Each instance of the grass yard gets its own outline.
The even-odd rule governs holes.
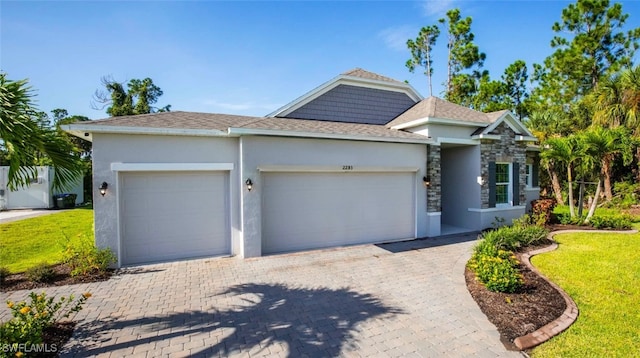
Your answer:
[[[21,272],[42,262],[50,264],[60,263],[62,256],[62,252],[69,240],[77,240],[83,236],[90,237],[93,241],[93,209],[89,208],[80,208],[23,220],[0,224],[0,264],[6,267],[13,273]]]
[[[532,257],[532,263],[548,277],[560,286],[574,299],[580,312],[577,321],[567,330],[534,350],[531,357],[640,357],[640,312],[638,305],[640,294],[640,261],[638,257],[640,250],[640,234],[585,233],[555,235],[555,239],[560,245],[556,251]],[[633,225],[637,230],[640,225]]]

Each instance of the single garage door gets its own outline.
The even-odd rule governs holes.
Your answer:
[[[263,253],[270,253],[395,240],[415,237],[415,172],[368,173],[344,172],[338,173],[268,173],[263,173],[263,206],[262,247]]]
[[[121,177],[121,219],[123,264],[131,264],[228,254],[230,251],[228,181],[228,172],[224,171],[214,172],[165,172],[123,173]]]

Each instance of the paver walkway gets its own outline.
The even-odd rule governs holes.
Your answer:
[[[79,323],[72,339],[63,349],[62,356],[147,357],[223,356],[244,357],[400,357],[520,357],[520,353],[507,351],[500,342],[498,333],[481,312],[466,289],[463,272],[476,236],[470,234],[382,245],[367,245],[247,259],[221,258],[185,261],[130,268],[106,282],[48,288],[47,293],[57,295],[80,294],[89,290],[93,295],[75,318]],[[29,292],[2,293],[3,301],[24,299]],[[7,320],[7,308],[1,308],[0,318]]]

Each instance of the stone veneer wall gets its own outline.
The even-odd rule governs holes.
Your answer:
[[[481,140],[481,175],[484,180],[481,190],[481,196],[482,208],[489,208],[489,185],[488,181],[489,175],[489,162],[519,162],[519,205],[526,205],[526,196],[525,192],[526,186],[526,142],[516,142],[515,138],[516,134],[507,124],[503,122],[493,131],[489,134],[500,135],[501,140],[489,140],[485,139]]]
[[[427,212],[441,212],[441,197],[442,193],[441,186],[441,150],[439,145],[428,145],[427,166],[427,175],[430,179],[431,186],[427,190]]]

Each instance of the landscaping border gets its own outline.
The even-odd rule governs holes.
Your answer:
[[[558,245],[552,238],[558,234],[587,232],[592,233],[612,233],[633,234],[639,232],[635,230],[615,231],[607,230],[561,230],[555,231],[548,234],[547,238],[554,242],[549,246],[522,254],[522,258],[527,267],[546,281],[559,292],[566,302],[566,308],[562,315],[544,326],[533,332],[515,339],[514,344],[521,350],[529,349],[543,343],[567,329],[577,320],[579,313],[577,306],[568,294],[562,289],[551,281],[530,263],[530,258],[536,255],[556,250]]]

